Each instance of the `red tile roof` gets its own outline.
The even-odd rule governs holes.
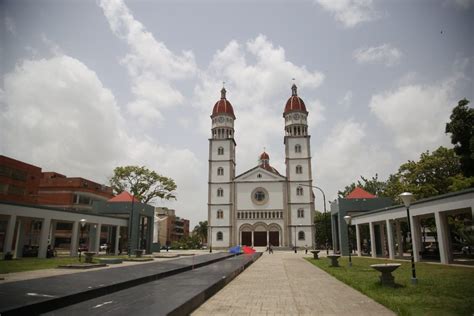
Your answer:
[[[124,191],[118,195],[108,200],[108,202],[132,202],[132,198],[135,202],[140,202],[137,198],[133,196],[128,192]]]
[[[375,198],[378,197],[366,191],[360,187],[357,187],[344,198],[349,199],[368,199]]]
[[[297,89],[296,85],[293,84],[292,89],[292,95],[288,100],[285,107],[284,114],[295,111],[303,112],[307,114],[308,112],[306,109],[304,101],[299,97],[297,95]]]

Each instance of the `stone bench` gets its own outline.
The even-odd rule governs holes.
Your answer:
[[[340,258],[340,255],[329,255],[327,256],[331,261],[331,267],[339,267],[338,259]]]
[[[313,254],[313,258],[315,259],[319,259],[318,255],[320,251],[318,250],[311,250],[313,251],[309,251]]]
[[[382,285],[391,286],[395,286],[394,278],[391,273],[398,268],[401,264],[392,263],[389,263],[385,264],[374,264],[370,266],[381,273],[380,280]]]

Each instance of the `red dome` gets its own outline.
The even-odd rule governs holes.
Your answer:
[[[221,91],[221,99],[215,103],[212,113],[211,118],[213,118],[218,115],[223,114],[225,114],[231,116],[234,120],[235,118],[233,108],[231,104],[227,99],[226,101],[226,90],[223,88]]]
[[[307,114],[308,112],[306,109],[305,103],[304,102],[301,98],[297,96],[297,89],[296,85],[293,84],[292,89],[292,95],[288,100],[285,107],[284,114],[295,111],[303,112]]]
[[[263,152],[260,156],[260,160],[269,160],[269,155],[265,152]]]

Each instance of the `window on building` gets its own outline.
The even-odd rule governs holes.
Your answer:
[[[218,150],[218,155],[223,155],[224,153],[224,148],[223,147],[219,147]]]
[[[223,210],[218,210],[217,213],[217,218],[219,219],[223,219]]]
[[[296,195],[298,196],[302,196],[303,194],[303,188],[301,187],[297,187],[296,191]]]
[[[264,201],[266,196],[265,197],[265,192],[259,190],[254,193],[254,199],[259,202]]]
[[[223,239],[223,233],[221,232],[217,232],[216,237],[217,241],[222,241]]]
[[[298,174],[302,174],[302,166],[301,165],[297,165],[296,168],[296,173]]]
[[[257,178],[262,178],[262,176],[259,172],[259,174],[257,174]]]
[[[297,144],[295,146],[295,152],[297,153],[301,153],[301,145]]]
[[[305,240],[305,235],[304,231],[299,231],[298,234],[298,240]]]
[[[304,209],[301,208],[297,210],[297,217],[300,218],[304,218]]]
[[[217,170],[217,175],[220,176],[224,175],[224,169],[221,167],[220,166]]]
[[[218,188],[217,191],[217,196],[219,197],[223,197],[223,192],[225,191],[221,188]]]

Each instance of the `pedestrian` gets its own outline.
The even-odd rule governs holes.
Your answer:
[[[305,254],[309,253],[308,252],[308,247],[309,246],[305,245]]]
[[[270,243],[268,248],[269,250],[269,254],[273,254],[273,249],[271,244]]]

